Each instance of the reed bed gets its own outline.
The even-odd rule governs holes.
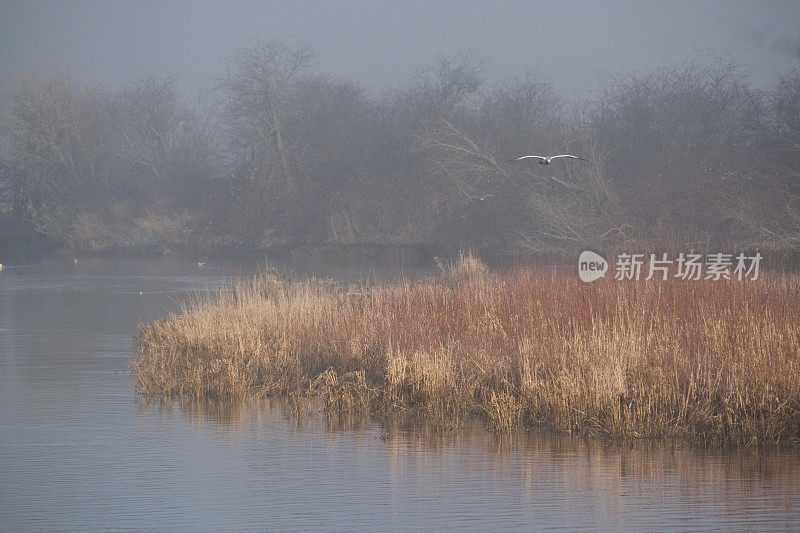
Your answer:
[[[131,365],[140,394],[224,399],[281,395],[322,398],[329,412],[343,414],[357,411],[418,416],[441,427],[460,426],[466,418],[481,417],[498,430],[543,425],[565,431],[620,437],[665,437],[704,443],[750,445],[774,444],[800,441],[800,277],[787,274],[762,276],[758,281],[583,282],[524,269],[493,275],[477,259],[466,256],[434,278],[368,287],[342,287],[322,281],[289,282],[272,275],[263,276],[212,299],[196,299],[180,312],[142,326],[135,340],[136,356]]]

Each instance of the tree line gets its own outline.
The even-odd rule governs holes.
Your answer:
[[[800,251],[800,68],[785,73],[768,89],[754,87],[741,67],[724,59],[703,58],[610,77],[588,100],[570,101],[534,74],[490,85],[483,77],[480,63],[468,57],[448,57],[375,95],[356,84],[312,68],[313,50],[287,40],[272,40],[238,50],[217,82],[208,105],[192,107],[182,100],[171,77],[146,74],[114,89],[80,83],[58,68],[32,72],[15,81],[0,97],[0,239],[38,234],[54,245],[95,252],[184,250],[262,252],[320,246],[423,246],[436,251],[468,246],[482,254],[569,253],[582,249],[660,249],[691,246]],[[547,166],[507,159],[527,154],[576,153],[587,161],[559,161]]]

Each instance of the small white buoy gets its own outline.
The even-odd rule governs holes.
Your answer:
[[[143,295],[143,292],[141,291],[140,290],[139,295]]]

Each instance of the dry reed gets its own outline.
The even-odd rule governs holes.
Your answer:
[[[459,426],[466,417],[481,416],[498,430],[544,425],[565,431],[623,437],[669,437],[711,444],[761,445],[800,441],[800,279],[793,275],[768,275],[755,282],[620,282],[601,280],[590,285],[571,278],[542,275],[528,268],[495,276],[473,257],[465,257],[433,279],[348,289],[317,280],[291,284],[271,275],[258,278],[212,300],[196,300],[178,313],[144,325],[136,337],[136,356],[132,364],[139,393],[221,399],[279,395],[321,396],[330,412],[412,413],[444,427]]]

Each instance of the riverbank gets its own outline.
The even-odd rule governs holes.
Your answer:
[[[332,262],[338,265],[384,264],[399,268],[408,267],[430,267],[435,256],[452,256],[458,253],[458,247],[445,247],[432,242],[424,242],[400,244],[361,243],[347,244],[302,244],[262,248],[238,246],[223,242],[213,242],[177,245],[159,241],[142,244],[125,246],[118,244],[106,246],[83,247],[56,240],[34,231],[27,224],[23,230],[13,231],[20,224],[4,226],[5,221],[0,218],[0,262],[26,261],[46,257],[119,257],[146,258],[173,257],[198,262],[235,259],[242,260],[256,259],[260,261],[266,256],[275,264],[286,262],[295,263],[315,263]],[[494,257],[496,263],[502,258]]]
[[[471,417],[481,417],[498,430],[542,425],[565,431],[617,437],[667,437],[708,444],[758,445],[797,442],[800,434],[800,277],[772,274],[754,282],[597,282],[589,285],[572,278],[554,277],[525,269],[495,276],[481,262],[469,257],[442,269],[441,275],[420,281],[364,287],[336,285],[322,281],[290,282],[273,275],[258,278],[212,300],[195,299],[180,312],[142,326],[136,338],[136,356],[131,365],[140,394],[222,399],[285,395],[322,397],[330,412],[412,413],[447,428]]]

